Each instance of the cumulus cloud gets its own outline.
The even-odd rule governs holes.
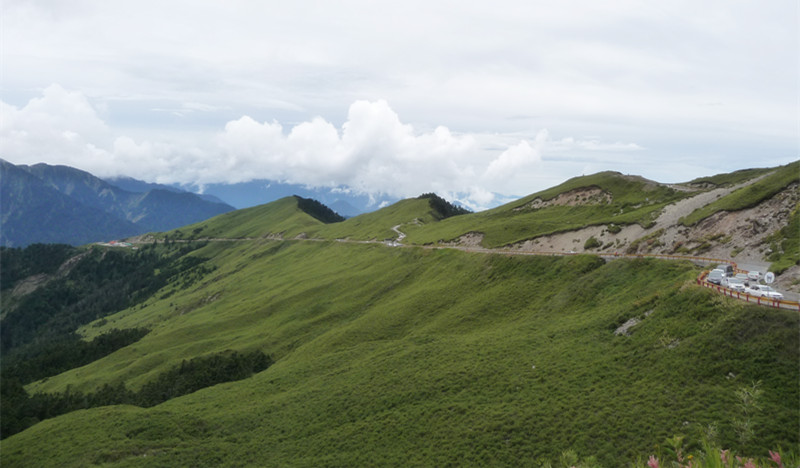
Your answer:
[[[12,156],[21,163],[27,164],[45,161],[61,164],[73,164],[88,160],[100,163],[109,155],[102,148],[110,142],[109,130],[85,96],[78,92],[71,92],[54,83],[44,89],[41,96],[32,99],[21,109],[0,101],[0,111],[3,117],[0,121],[0,152],[8,157]]]
[[[472,165],[478,163],[481,155],[474,138],[468,135],[455,135],[442,126],[428,133],[416,133],[412,126],[401,122],[399,117],[385,101],[357,101],[350,106],[346,122],[339,128],[320,117],[296,125],[287,134],[277,122],[257,122],[248,116],[226,123],[225,130],[215,138],[218,150],[228,168],[247,168],[249,173],[290,183],[329,187],[346,186],[357,192],[405,197],[437,189],[443,190],[464,191],[467,186],[459,187],[470,173]],[[203,182],[219,182],[214,179]]]
[[[212,136],[200,135],[191,142],[174,140],[161,141],[137,140],[131,136],[115,134],[103,120],[87,98],[80,93],[53,84],[21,109],[1,102],[4,117],[0,132],[3,141],[2,154],[12,162],[30,164],[40,162],[71,165],[101,176],[126,175],[150,181],[191,184],[234,183],[265,179],[316,187],[325,187],[365,194],[409,197],[432,191],[476,209],[493,205],[498,194],[526,194],[531,192],[530,179],[543,171],[543,156],[551,147],[555,150],[637,149],[633,144],[612,144],[568,138],[552,141],[547,130],[538,131],[532,139],[498,135],[458,134],[443,126],[421,132],[403,121],[386,101],[357,101],[350,105],[345,122],[339,127],[319,116],[287,128],[277,121],[260,122],[247,115],[228,122]]]

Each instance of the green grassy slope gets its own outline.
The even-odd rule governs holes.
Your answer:
[[[800,183],[800,160],[780,167],[762,179],[750,185],[741,188],[717,200],[694,211],[681,222],[686,226],[690,226],[720,211],[733,211],[745,209],[755,206],[761,202],[770,198],[790,185]]]
[[[184,227],[170,232],[174,238],[255,238],[281,234],[285,237],[294,237],[310,228],[325,224],[300,209],[297,197],[289,196],[273,202],[220,215],[205,221]]]
[[[797,313],[743,306],[692,284],[698,270],[689,264],[649,260],[604,262],[594,257],[510,257],[453,251],[330,242],[252,241],[209,244],[192,254],[210,258],[217,269],[186,289],[170,286],[140,307],[109,317],[105,325],[87,327],[87,333],[145,325],[154,331],[137,343],[89,365],[36,384],[33,389],[91,389],[108,382],[124,381],[134,388],[184,359],[226,350],[264,350],[276,359],[274,366],[246,380],[218,385],[148,409],[120,406],[78,411],[40,423],[3,441],[3,465],[76,466],[105,463],[120,466],[202,466],[525,465],[573,447],[580,455],[596,454],[606,466],[618,466],[647,452],[667,437],[681,433],[694,438],[710,423],[716,423],[724,446],[738,445],[731,421],[740,416],[733,394],[739,387],[761,379],[765,393],[762,411],[755,417],[757,440],[742,447],[745,452],[798,445],[800,328]],[[632,316],[643,318],[630,337],[614,336],[613,329]]]
[[[356,240],[369,240],[373,239],[380,240],[397,238],[397,233],[390,228],[397,225],[416,222],[426,225],[436,222],[438,218],[428,199],[413,198],[404,200],[378,210],[351,218],[341,223],[331,224],[320,226],[315,230],[309,231],[315,236],[329,239],[346,238]]]
[[[770,247],[772,251],[768,258],[772,263],[769,270],[779,275],[789,268],[795,265],[800,265],[800,205],[797,205],[792,212],[786,226],[769,236],[766,241],[770,243]],[[799,277],[794,281],[800,281]]]
[[[557,186],[491,210],[446,219],[432,226],[409,226],[407,230],[409,241],[422,244],[453,240],[471,231],[479,231],[485,235],[483,242],[484,247],[498,247],[548,234],[576,229],[591,225],[614,223],[619,224],[639,223],[644,226],[649,226],[664,206],[688,195],[666,186],[652,183],[640,178],[624,176],[615,172],[603,172],[595,174],[573,178]],[[576,206],[551,206],[537,209],[525,208],[529,203],[538,198],[545,201],[550,200],[563,193],[582,188],[599,188],[611,195],[612,199],[610,203],[580,205]]]
[[[414,223],[426,224],[436,222],[441,217],[431,205],[430,200],[417,198],[402,200],[392,205],[339,222],[323,223],[302,210],[298,205],[296,197],[290,196],[270,203],[225,214],[172,232],[173,238],[189,239],[212,238],[233,239],[266,237],[268,235],[280,235],[285,238],[291,238],[303,233],[308,237],[330,239],[346,238],[353,240],[380,240],[396,238],[398,234],[390,228],[399,224]]]
[[[746,181],[767,173],[771,172],[776,168],[756,168],[754,169],[748,169],[740,170],[729,173],[724,173],[706,177],[697,178],[685,183],[684,185],[707,185],[717,187],[721,187],[735,185]]]

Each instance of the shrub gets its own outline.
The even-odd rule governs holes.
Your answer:
[[[593,236],[589,238],[588,238],[584,244],[584,249],[588,250],[600,247],[602,244]]]

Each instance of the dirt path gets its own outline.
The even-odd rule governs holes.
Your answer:
[[[395,243],[400,244],[402,240],[406,237],[406,234],[400,231],[399,229],[402,225],[403,224],[399,224],[391,228],[394,232],[398,234],[398,238],[394,240]]]

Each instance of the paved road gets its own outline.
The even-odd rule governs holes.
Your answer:
[[[562,252],[529,251],[517,250],[493,249],[480,247],[458,246],[429,246],[409,245],[401,243],[407,235],[400,230],[403,224],[399,224],[390,228],[399,236],[395,239],[390,241],[359,241],[347,239],[335,239],[336,242],[366,244],[382,244],[394,247],[418,247],[428,249],[452,249],[475,253],[511,255],[562,256],[575,255],[574,253]],[[606,259],[612,259],[636,257],[661,258],[671,260],[687,260],[703,265],[713,263],[734,263],[733,260],[715,259],[702,259],[698,257],[690,257],[674,255],[637,255],[615,254],[595,254]],[[329,239],[309,238],[299,236],[293,239],[285,239],[278,235],[273,235],[263,238],[240,238],[236,239],[214,238],[195,239],[196,242],[221,242],[263,240],[288,240],[321,242]],[[740,270],[766,272],[770,264],[764,263],[750,262],[736,265]],[[786,301],[800,302],[800,293],[783,292]],[[130,240],[132,244],[143,243],[151,243],[152,239],[147,240],[136,238]],[[173,242],[191,242],[187,240],[176,240]]]

